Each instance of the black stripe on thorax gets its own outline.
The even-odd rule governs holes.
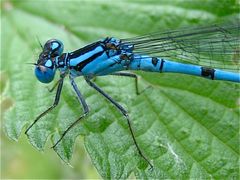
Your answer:
[[[77,64],[76,66],[70,67],[71,68],[77,70],[75,71],[80,71],[88,64],[93,61],[100,56],[105,52],[105,48],[102,43],[103,42],[98,41],[97,42],[90,44],[73,52],[69,53],[69,57],[68,58],[69,60],[80,57],[81,56],[92,51],[93,53],[95,49],[99,47],[103,47],[101,48],[104,49],[98,52],[93,54],[93,55]]]
[[[78,66],[73,67],[73,69],[77,70],[75,71],[80,71],[88,64],[93,61],[104,53],[104,51],[99,51],[101,52],[96,53],[90,57],[84,60],[77,65]]]
[[[84,47],[70,53],[69,54],[69,59],[73,59],[78,57],[95,49],[99,46],[102,46],[100,41],[97,41],[97,42],[90,44]]]

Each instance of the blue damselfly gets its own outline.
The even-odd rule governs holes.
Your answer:
[[[60,139],[54,144],[53,149],[58,144],[70,129],[74,126],[84,117],[88,114],[89,110],[87,103],[79,90],[74,80],[77,76],[83,76],[87,83],[96,90],[114,105],[123,115],[127,120],[133,141],[141,157],[152,167],[152,165],[142,152],[138,144],[134,135],[132,126],[127,112],[120,104],[115,101],[92,81],[95,76],[115,75],[135,78],[136,88],[138,94],[137,75],[127,72],[120,72],[124,70],[138,70],[162,73],[164,72],[181,73],[204,77],[209,79],[216,80],[230,81],[240,83],[239,67],[240,55],[240,38],[239,34],[240,28],[240,23],[221,25],[215,25],[203,27],[183,28],[183,29],[164,32],[158,32],[132,38],[123,39],[119,39],[112,37],[108,37],[92,43],[73,52],[63,53],[63,44],[60,40],[54,39],[48,40],[42,48],[39,58],[35,64],[35,74],[38,80],[43,83],[49,83],[53,81],[57,69],[60,73],[60,78],[50,91],[53,91],[57,86],[57,91],[53,105],[37,117],[34,121],[28,128],[25,133],[27,134],[31,127],[42,117],[52,110],[58,105],[62,89],[64,79],[68,74],[72,86],[83,108],[83,114],[65,130]]]

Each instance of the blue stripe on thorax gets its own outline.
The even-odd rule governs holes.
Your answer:
[[[69,65],[71,67],[72,67],[76,66],[83,61],[89,58],[95,54],[103,51],[103,48],[100,46],[98,46],[94,49],[89,51],[84,54],[82,54],[79,56],[75,58],[71,59],[70,58]]]
[[[104,68],[106,67],[105,63],[104,63],[108,58],[107,54],[105,53],[107,52],[103,52],[100,56],[97,57],[92,61],[86,64],[82,70],[82,74],[85,75],[95,75]]]

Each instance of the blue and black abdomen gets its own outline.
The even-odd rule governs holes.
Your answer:
[[[240,82],[240,74],[238,73],[230,72],[217,69],[190,64],[187,64],[171,61],[164,59],[153,57],[148,56],[134,55],[132,61],[130,65],[130,69],[135,70],[140,70],[154,72],[166,72],[177,73],[188,74],[197,76],[201,76],[209,79],[216,80],[223,80],[227,81]]]

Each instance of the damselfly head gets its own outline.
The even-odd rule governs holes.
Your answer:
[[[35,75],[40,82],[45,83],[49,83],[54,79],[55,71],[56,71],[55,64],[55,58],[50,56],[49,54],[43,51],[39,56],[39,58],[35,66]]]
[[[61,55],[63,52],[63,47],[64,49],[62,42],[56,39],[50,39],[44,44],[43,51],[40,53],[39,58],[36,64],[35,71],[35,75],[40,82],[45,83],[50,83],[54,78],[56,69],[55,66],[55,61],[56,57]]]

